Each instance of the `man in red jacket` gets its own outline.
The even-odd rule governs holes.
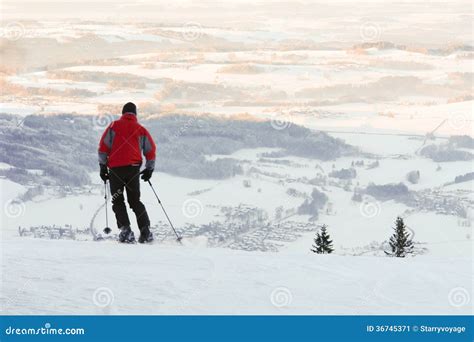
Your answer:
[[[105,183],[109,178],[112,197],[112,208],[116,217],[117,225],[120,230],[119,242],[132,243],[136,241],[132,230],[124,201],[124,187],[126,191],[128,204],[135,214],[140,232],[139,243],[153,242],[153,236],[149,229],[150,221],[144,205],[140,200],[140,189],[139,178],[142,161],[142,152],[146,159],[145,168],[141,177],[145,182],[150,179],[154,170],[156,146],[147,129],[140,125],[137,120],[137,112],[135,104],[129,102],[124,105],[121,118],[111,123],[104,132],[100,140],[98,152],[100,168],[100,177]]]

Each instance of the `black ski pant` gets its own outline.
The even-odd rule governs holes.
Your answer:
[[[126,226],[130,226],[130,222],[124,200],[124,189],[125,189],[129,206],[134,211],[139,229],[141,230],[145,227],[149,227],[150,221],[144,205],[140,200],[140,166],[124,166],[111,168],[109,171],[109,177],[112,202],[112,208],[115,214],[118,228]]]

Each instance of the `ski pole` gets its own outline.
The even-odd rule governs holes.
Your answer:
[[[111,231],[111,230],[108,225],[108,218],[107,201],[107,182],[108,181],[104,180],[104,192],[105,206],[106,222],[106,226],[103,231],[105,234],[109,234]]]
[[[172,223],[164,207],[155,190],[149,179],[148,182],[152,190],[166,217],[173,231],[177,238],[177,242],[181,242],[182,238],[177,232]]]

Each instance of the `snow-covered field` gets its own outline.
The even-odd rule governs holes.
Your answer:
[[[471,288],[471,259],[427,257],[403,259],[392,258],[325,256],[309,253],[252,253],[222,249],[201,248],[199,241],[184,241],[184,246],[172,245],[123,245],[113,242],[83,242],[12,238],[3,241],[3,281],[1,303],[5,314],[398,314],[471,314],[472,307],[467,305],[470,294],[465,290]]]

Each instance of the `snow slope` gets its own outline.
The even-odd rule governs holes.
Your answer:
[[[321,256],[306,252],[260,253],[198,247],[188,241],[185,246],[171,245],[121,245],[115,242],[83,242],[12,237],[2,241],[2,287],[0,299],[4,314],[471,314],[470,295],[472,291],[472,262],[470,258],[439,258],[422,256],[404,259],[367,257]]]

